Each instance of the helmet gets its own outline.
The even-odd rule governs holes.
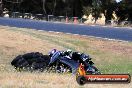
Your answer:
[[[58,49],[53,49],[49,52],[49,56],[52,57],[52,56],[57,50]]]

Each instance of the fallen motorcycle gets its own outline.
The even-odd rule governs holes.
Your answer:
[[[33,71],[37,70],[42,71],[52,72],[63,73],[68,73],[66,72],[72,73],[76,73],[80,64],[83,64],[85,69],[86,73],[91,74],[100,74],[100,71],[94,66],[93,66],[94,64],[91,59],[88,55],[81,53],[83,54],[77,53],[79,52],[74,52],[72,53],[72,57],[70,57],[66,55],[61,55],[61,52],[57,52],[54,57],[54,58],[49,55],[43,55],[42,53],[36,52],[30,52],[32,53],[27,53],[23,55],[20,55],[13,59],[13,62],[12,60],[11,65],[15,67],[18,71],[26,70]]]
[[[76,73],[78,69],[78,66],[79,68],[80,64],[83,64],[84,66],[84,68],[87,74],[101,74],[99,70],[94,66],[93,66],[94,64],[89,56],[85,55],[84,53],[80,54],[77,53],[79,52],[75,52],[72,54],[72,58],[70,58],[66,56],[60,56],[60,54],[58,51],[57,54],[56,53],[54,58],[51,58],[49,65],[49,69],[51,69],[48,71],[52,71],[53,68],[55,72],[64,73],[62,72],[67,72]]]

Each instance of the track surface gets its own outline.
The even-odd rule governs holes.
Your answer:
[[[40,21],[20,19],[6,18],[0,18],[0,25],[9,26],[24,28],[30,28],[40,30],[51,31],[60,32],[69,33],[76,34],[85,35],[99,37],[103,38],[114,39],[126,41],[132,41],[132,30],[131,30],[128,28],[118,28],[110,27],[94,26],[80,25],[70,24],[58,23],[48,22]]]

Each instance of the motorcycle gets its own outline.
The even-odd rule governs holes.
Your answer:
[[[75,72],[76,69],[79,65],[80,64],[71,59],[65,56],[61,55],[63,53],[59,52],[57,52],[54,54],[55,55],[51,57],[48,67],[48,71],[50,72],[51,71],[60,73],[69,72]]]
[[[56,56],[53,56],[50,60],[49,65],[49,69],[47,70],[52,71],[54,69],[55,72],[63,73],[66,72],[70,72],[74,74],[75,73],[76,73],[81,63],[82,65],[83,63],[86,73],[89,74],[101,74],[99,70],[94,66],[94,64],[91,59],[93,58],[91,58],[87,55],[82,53],[83,54],[77,53],[79,52],[74,52],[72,55],[72,57],[67,56],[63,56],[62,57],[61,52],[58,52],[54,55]]]
[[[37,70],[42,71],[52,72],[63,73],[73,73],[73,74],[77,72],[80,65],[81,64],[85,65],[84,66],[84,68],[87,74],[100,74],[100,72],[94,65],[94,64],[91,59],[90,56],[87,55],[82,53],[83,54],[81,54],[77,52],[73,52],[71,56],[62,54],[62,52],[58,51],[60,52],[56,52],[52,57],[49,55],[43,55],[42,53],[36,52],[27,53],[23,55],[20,55],[15,58],[14,59],[11,63],[11,65],[15,67],[18,71],[26,70],[33,71]]]

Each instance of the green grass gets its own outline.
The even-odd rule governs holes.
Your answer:
[[[96,67],[104,74],[126,74],[128,73],[132,75],[132,46],[132,42],[127,42],[111,41],[100,39],[85,37],[84,37],[77,35],[70,35],[62,33],[51,33],[44,31],[37,31],[35,30],[22,28],[8,27],[1,26],[0,29],[0,80],[0,87],[5,88],[19,88],[17,87],[24,88],[43,88],[41,87],[51,88],[55,87],[62,88],[62,87],[69,88],[87,88],[87,86],[82,87],[78,86],[75,80],[75,76],[67,74],[61,74],[43,73],[17,72],[10,64],[10,63],[14,57],[15,57],[19,54],[21,54],[34,51],[38,51],[44,53],[42,54],[47,54],[52,48],[56,48],[60,50],[72,49],[73,51],[77,51],[88,54],[92,57]],[[106,88],[112,88],[114,87],[108,87],[112,85],[107,85],[103,86],[101,83],[100,86],[101,88],[105,87]],[[98,87],[95,85],[90,85],[89,83],[89,87],[94,88]],[[115,88],[119,87],[119,88],[123,85],[119,85],[115,87]],[[129,88],[128,86],[124,86],[125,88]]]
[[[25,29],[11,28],[11,31],[16,32],[20,32],[26,35],[40,39],[43,41],[44,40],[48,41],[48,43],[51,43],[55,45],[63,47],[65,49],[71,49],[75,51],[78,51],[89,54],[93,57],[96,57],[92,59],[94,60],[92,61],[95,61],[95,66],[96,64],[99,69],[100,69],[102,73],[116,73],[114,74],[119,73],[128,73],[132,74],[132,68],[131,70],[132,65],[132,61],[131,59],[132,57],[131,56],[121,55],[123,54],[114,53],[111,51],[103,51],[99,48],[96,48],[96,44],[95,47],[89,43],[91,41],[86,38],[83,41],[83,37],[82,39],[79,39],[70,35],[50,33],[44,32],[40,32],[33,30],[29,29]],[[131,41],[130,43],[126,43],[126,47],[128,45],[132,47]],[[96,39],[91,39],[91,40],[96,42],[98,40]],[[97,61],[96,63],[96,59],[99,59],[98,63]],[[106,42],[110,43],[109,42],[109,41],[104,40]],[[118,41],[117,43],[118,45],[118,42],[120,47],[120,43]],[[102,40],[100,40],[98,41],[104,41]],[[105,48],[107,48],[106,46]]]

